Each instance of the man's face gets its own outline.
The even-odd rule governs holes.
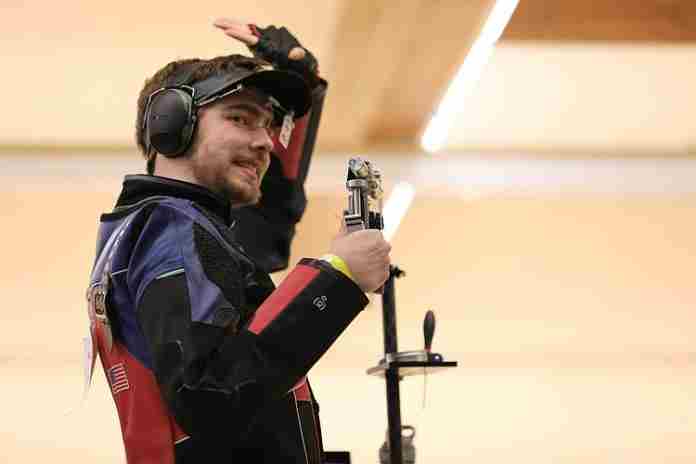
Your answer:
[[[269,127],[273,117],[270,105],[264,95],[250,89],[246,89],[239,93],[231,95],[199,110],[199,120],[191,155],[192,171],[196,182],[226,197],[233,205],[238,206],[257,203],[261,196],[260,183],[270,163],[270,155],[273,145]]]

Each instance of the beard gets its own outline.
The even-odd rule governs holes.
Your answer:
[[[206,164],[193,163],[193,175],[199,184],[209,189],[222,196],[229,202],[232,207],[238,207],[256,204],[260,201],[261,197],[260,185],[244,177],[241,173],[237,172],[237,165],[223,167]]]
[[[242,179],[234,178],[225,178],[223,175],[219,185],[220,191],[218,192],[227,199],[233,207],[237,207],[257,204],[261,198],[261,192],[259,187],[250,185],[249,183]]]

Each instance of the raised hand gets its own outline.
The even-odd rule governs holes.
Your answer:
[[[254,55],[269,62],[280,69],[289,69],[301,74],[312,84],[317,81],[317,61],[313,54],[303,47],[295,36],[284,27],[269,26],[265,28],[228,18],[219,18],[214,21],[214,26],[220,29],[228,36],[240,41],[249,47]]]

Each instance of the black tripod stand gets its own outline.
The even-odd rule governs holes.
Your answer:
[[[385,464],[403,464],[401,408],[400,410],[400,387],[399,382],[404,376],[415,375],[423,375],[446,368],[457,366],[457,362],[445,362],[440,354],[430,352],[431,345],[435,327],[435,321],[433,312],[428,310],[424,323],[425,350],[398,352],[395,294],[395,279],[402,277],[406,274],[396,266],[391,266],[390,275],[384,286],[382,297],[383,315],[384,357],[377,366],[368,369],[367,373],[371,375],[384,376],[386,384],[386,391],[388,422],[388,438],[389,460]]]

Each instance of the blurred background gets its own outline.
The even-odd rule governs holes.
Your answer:
[[[211,56],[245,51],[210,25],[215,16],[232,16],[262,25],[285,24],[315,53],[330,87],[308,185],[309,205],[295,241],[292,261],[325,253],[345,202],[345,161],[353,154],[365,155],[382,169],[388,198],[397,182],[409,183],[415,194],[393,239],[392,260],[408,273],[396,286],[400,350],[422,348],[422,315],[433,308],[438,320],[433,349],[460,364],[449,372],[402,381],[402,419],[416,427],[417,463],[690,463],[696,460],[696,202],[696,2],[689,0],[553,0],[380,1],[360,0],[229,2],[202,0],[191,6],[161,0],[108,2],[26,2],[2,0],[0,40],[4,110],[0,116],[0,245],[3,309],[0,318],[0,462],[125,462],[115,409],[100,368],[96,373],[88,399],[82,404],[82,338],[87,332],[84,292],[92,262],[99,213],[111,209],[124,174],[145,171],[133,141],[136,97],[145,79],[171,59]],[[350,449],[354,463],[375,463],[387,428],[384,381],[364,375],[382,356],[381,305],[377,297],[310,373],[320,405],[326,449]]]

